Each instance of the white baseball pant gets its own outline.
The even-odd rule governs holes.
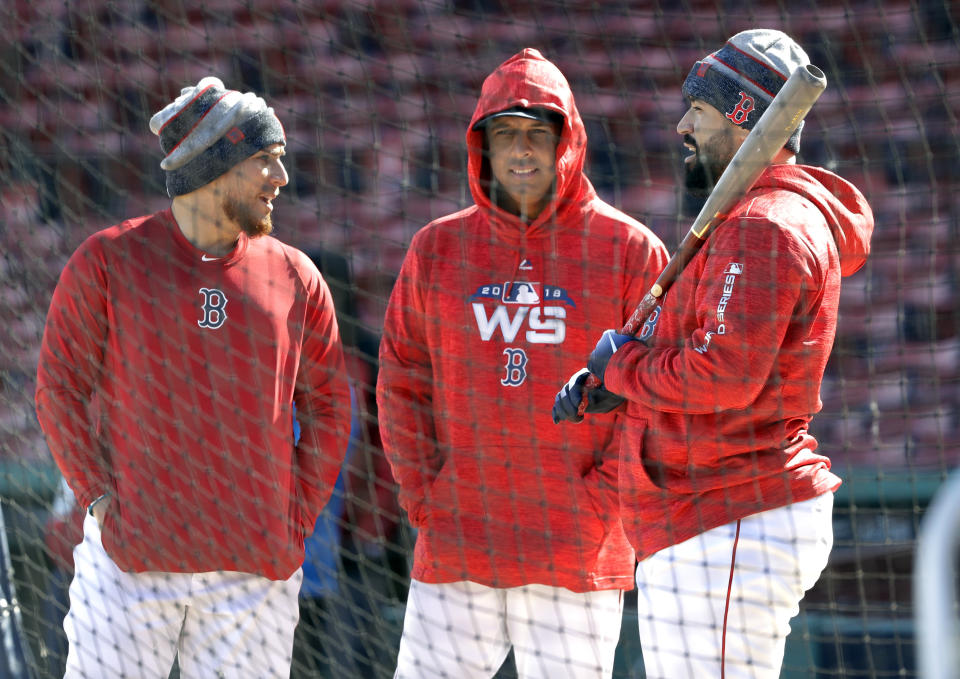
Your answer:
[[[149,572],[132,574],[120,570],[103,549],[96,519],[87,515],[84,524],[84,539],[74,550],[75,574],[69,589],[70,607],[63,625],[69,644],[65,679],[166,679],[177,656],[182,679],[237,678],[265,678],[288,679],[290,668],[294,630],[298,621],[298,594],[303,573],[299,569],[289,580],[275,581],[251,574],[234,572],[180,573]]]
[[[562,588],[534,585],[511,588],[493,588],[467,581],[434,585],[412,579],[409,591],[395,679],[476,679],[493,677],[513,646],[519,679],[608,678],[612,675],[615,651],[619,639],[624,599],[620,589],[579,593]]]
[[[826,565],[833,541],[832,520],[833,493],[828,493],[811,500],[757,514],[708,531],[682,543],[663,550],[640,562],[637,569],[639,634],[648,679],[673,679],[713,677],[725,679],[778,679],[790,620],[799,612],[799,600],[814,585]]]

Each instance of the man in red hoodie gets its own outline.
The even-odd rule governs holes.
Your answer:
[[[640,561],[637,572],[639,625],[647,677],[674,679],[686,677],[778,677],[789,624],[803,595],[818,579],[832,546],[831,499],[840,482],[807,427],[820,406],[819,388],[835,335],[841,276],[851,275],[865,263],[873,224],[872,212],[858,189],[824,169],[795,164],[802,124],[749,192],[732,208],[663,298],[654,329],[647,328],[642,341],[607,330],[590,356],[587,368],[601,379],[606,390],[628,399],[620,465],[620,501],[624,524]],[[738,33],[719,50],[695,64],[682,87],[689,108],[676,127],[691,155],[685,160],[688,189],[708,192],[792,70],[810,62],[793,39],[778,31],[758,29]],[[554,417],[567,420],[575,413],[581,390],[564,386],[555,400]]]
[[[570,372],[594,344],[586,329],[610,317],[625,320],[667,261],[665,246],[647,228],[600,200],[583,171],[587,137],[571,91],[561,72],[534,49],[526,49],[504,62],[486,80],[467,132],[469,182],[475,205],[429,224],[414,236],[387,308],[381,351],[377,398],[383,445],[400,488],[400,501],[418,532],[396,678],[493,676],[513,646],[520,677],[610,677],[620,626],[623,590],[632,588],[635,557],[618,518],[616,418],[563,432],[536,405],[553,394],[552,383]],[[591,407],[602,411],[611,404],[597,401]]]
[[[285,133],[273,110],[258,95],[229,90],[215,77],[204,78],[151,118],[150,129],[159,136],[171,208],[93,233],[70,258],[54,291],[41,348],[36,399],[37,414],[53,456],[87,515],[83,540],[74,551],[75,570],[64,627],[69,644],[66,678],[167,676],[176,656],[183,677],[289,677],[305,541],[332,492],[346,448],[350,421],[350,398],[331,293],[314,264],[301,252],[271,237],[273,202],[289,179],[283,164]],[[294,405],[301,436],[294,443]]]

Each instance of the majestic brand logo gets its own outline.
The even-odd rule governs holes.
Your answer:
[[[741,125],[747,120],[749,115],[755,108],[755,100],[744,92],[739,92],[740,101],[731,112],[726,113],[725,116],[737,125]]]
[[[199,327],[207,329],[217,329],[221,327],[227,319],[227,315],[225,309],[228,300],[221,290],[216,289],[200,288],[199,292],[203,298],[202,307],[203,317],[198,322]]]

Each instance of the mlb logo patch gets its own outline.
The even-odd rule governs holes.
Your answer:
[[[539,293],[540,283],[521,281],[514,281],[504,284],[504,291],[501,301],[507,304],[538,304],[541,298]]]
[[[742,264],[738,263],[729,263],[723,273],[726,274],[732,274],[737,275],[742,274],[743,270]]]
[[[235,145],[237,144],[245,138],[245,136],[241,130],[235,126],[224,135],[230,142],[231,142]]]
[[[702,61],[699,66],[696,73],[697,77],[704,77],[705,73],[707,72],[711,65],[708,61]]]

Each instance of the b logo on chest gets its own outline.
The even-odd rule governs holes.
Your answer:
[[[203,299],[201,307],[203,316],[198,322],[199,327],[206,329],[217,329],[221,327],[227,319],[227,315],[225,309],[228,300],[222,291],[216,289],[200,288],[199,291]]]

